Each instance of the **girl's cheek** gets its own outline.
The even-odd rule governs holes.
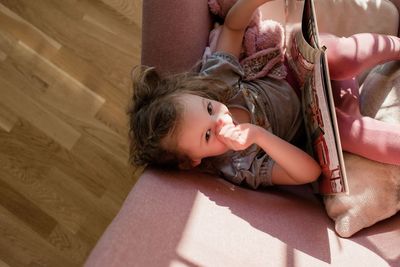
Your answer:
[[[224,147],[225,147],[227,146],[225,142],[226,142],[226,139],[221,135],[217,135],[217,141],[219,144],[220,145]]]
[[[223,138],[218,131],[215,136],[215,140],[216,146],[218,144],[223,143]]]

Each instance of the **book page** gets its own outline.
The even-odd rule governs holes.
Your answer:
[[[286,38],[285,42],[286,46],[286,56],[289,66],[296,76],[302,91],[302,103],[304,119],[306,127],[307,136],[309,140],[308,145],[308,151],[319,163],[323,172],[317,183],[318,192],[322,194],[329,194],[346,193],[348,190],[343,158],[337,126],[336,118],[326,56],[323,49],[319,48],[318,31],[314,14],[313,0],[286,0],[286,21],[285,30]]]
[[[319,192],[325,194],[346,192],[346,184],[342,181],[343,173],[341,170],[339,154],[343,153],[337,151],[336,138],[332,123],[332,114],[326,102],[329,97],[326,94],[327,92],[322,84],[324,84],[324,70],[322,64],[322,59],[323,55],[320,55],[321,61],[316,62],[314,71],[315,83],[311,90],[315,90],[318,98],[319,107],[320,111],[320,115],[324,124],[320,125],[323,135],[319,136],[312,136],[313,150],[319,160],[320,165],[322,169],[322,174],[323,178],[319,180]]]

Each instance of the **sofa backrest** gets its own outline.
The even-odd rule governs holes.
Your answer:
[[[334,34],[340,36],[348,36],[355,33],[366,32],[380,33],[393,35],[397,35],[399,22],[399,14],[395,5],[389,0],[315,0],[315,6],[319,31]],[[284,24],[285,18],[284,9],[285,11],[285,0],[277,0],[266,3],[261,8],[264,19],[272,19]],[[301,10],[303,3],[301,0],[291,0],[295,2],[295,9]]]
[[[212,20],[208,9],[207,0],[180,1],[176,0],[163,1],[157,0],[143,0],[142,50],[141,63],[150,66],[154,66],[162,73],[175,73],[188,70],[201,58],[208,41],[209,32],[212,26]],[[319,30],[343,36],[347,36],[357,32],[373,32],[397,35],[399,22],[399,15],[396,7],[388,0],[315,0],[318,17]],[[285,0],[274,0],[262,6],[263,17],[284,22],[284,6]],[[302,5],[303,1],[293,0],[298,6]]]

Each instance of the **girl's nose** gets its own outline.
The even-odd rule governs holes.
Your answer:
[[[217,120],[217,124],[218,126],[222,126],[228,124],[233,124],[232,117],[227,113],[223,114],[222,114],[218,116]]]
[[[227,125],[234,125],[233,122],[232,117],[228,114],[223,114],[219,116],[218,117],[216,121],[215,128],[215,132],[218,137],[220,133],[222,128]]]

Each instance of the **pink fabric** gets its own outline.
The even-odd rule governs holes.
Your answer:
[[[244,47],[244,55],[241,59],[240,62],[244,69],[246,78],[247,80],[251,80],[267,76],[278,79],[282,79],[286,78],[287,72],[286,68],[283,63],[284,58],[283,51],[283,27],[278,23],[271,20],[261,20],[256,26],[248,28],[246,32],[243,45]]]
[[[307,186],[271,188],[258,192],[236,187],[221,180],[206,175],[146,170],[130,193],[121,210],[107,229],[90,255],[85,265],[86,267],[139,266],[263,266],[367,266],[400,266],[400,213],[356,234],[350,239],[339,238],[334,232],[333,223],[326,214],[322,203],[314,197]],[[142,64],[157,66],[161,72],[178,72],[189,68],[200,59],[206,45],[211,24],[206,0],[184,1],[176,1],[143,0],[143,46]]]
[[[159,266],[303,266],[400,266],[400,232],[398,226],[400,222],[400,214],[358,233],[352,239],[342,239],[335,234],[332,221],[326,216],[322,203],[313,196],[309,187],[284,187],[270,188],[260,192],[239,188],[219,179],[202,174],[147,170],[137,183],[125,202],[122,209],[102,237],[86,262],[86,267]]]
[[[287,71],[286,67],[283,63],[284,58],[283,47],[283,41],[284,31],[282,25],[275,21],[269,20],[263,20],[259,9],[254,14],[244,35],[242,52],[239,59],[240,63],[243,67],[245,80],[252,80],[267,76],[278,79],[286,79]],[[223,19],[224,19],[229,10],[236,0],[225,1],[209,0],[208,3],[211,13]],[[203,56],[206,57],[211,53],[216,51],[217,43],[221,30],[219,26],[210,31],[209,42],[209,50],[207,47]]]
[[[171,0],[166,1],[152,0],[144,0],[143,5],[142,47],[141,61],[143,65],[155,66],[160,73],[177,73],[189,70],[196,62],[200,60],[208,41],[208,37],[211,27],[211,18],[207,4],[207,0],[185,1]]]
[[[327,47],[328,55],[329,68],[332,79],[342,81],[332,81],[332,87],[335,99],[335,103],[342,146],[344,150],[373,160],[385,163],[400,165],[400,125],[396,124],[391,124],[361,115],[360,108],[359,89],[358,82],[351,78],[357,75],[363,71],[376,65],[391,60],[400,60],[400,38],[393,36],[389,36],[366,33],[362,33],[353,35],[347,38],[340,38],[330,35],[323,35],[322,42]]]
[[[400,13],[400,0],[390,0],[396,7],[399,13]],[[397,35],[398,36],[400,36],[400,26],[399,24],[398,30],[399,28],[399,31]],[[400,20],[399,23],[400,24]]]
[[[358,75],[363,71],[382,63],[392,60],[400,60],[400,40],[398,37],[371,33],[359,33],[346,38],[339,38],[333,35],[325,34],[321,35],[322,42],[327,48],[329,68],[331,79],[336,80],[343,80],[350,79]]]
[[[208,0],[208,5],[211,12],[211,13],[216,15],[219,17],[224,18],[227,14],[229,10],[237,1],[238,0]],[[257,16],[259,15],[258,13]]]

